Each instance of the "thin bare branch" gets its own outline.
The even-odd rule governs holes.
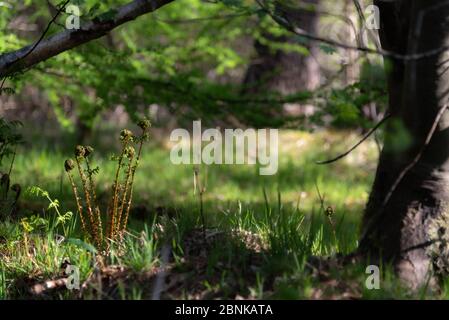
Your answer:
[[[358,45],[352,45],[326,38],[313,34],[311,34],[298,27],[283,17],[281,17],[272,12],[268,7],[261,2],[264,0],[256,0],[263,10],[276,22],[287,30],[303,37],[308,40],[320,42],[329,45],[348,50],[352,50],[371,54],[380,55],[384,57],[404,61],[411,61],[423,59],[435,56],[441,54],[449,49],[449,45],[442,46],[422,52],[407,54],[402,54],[381,49],[375,49]]]
[[[385,209],[389,201],[399,185],[402,181],[408,172],[418,163],[427,147],[432,139],[437,128],[438,124],[447,108],[448,108],[448,104],[441,107],[432,125],[424,142],[416,156],[413,159],[400,173],[390,188],[387,194],[382,203],[378,214],[376,215],[368,222],[364,232],[362,235],[361,239],[363,239],[369,234],[371,230],[373,225],[382,217]]]
[[[381,126],[391,117],[391,114],[387,114],[384,118],[375,125],[369,132],[364,135],[362,139],[347,151],[340,155],[336,157],[329,160],[321,161],[316,161],[316,164],[323,165],[332,163],[337,161],[347,156],[348,155],[364,142]]]
[[[438,123],[446,110],[448,106],[447,104],[440,108],[440,109],[428,134],[424,143],[416,156],[409,165],[404,168],[399,175],[396,180],[393,184],[383,202],[382,207],[385,207],[396,189],[405,176],[418,162],[421,158],[425,150],[429,144],[437,128]]]

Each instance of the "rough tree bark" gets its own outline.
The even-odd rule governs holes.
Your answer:
[[[374,182],[363,220],[359,251],[376,259],[392,262],[401,278],[410,286],[415,289],[437,279],[436,274],[448,271],[449,248],[446,241],[449,237],[449,111],[441,112],[449,102],[449,56],[448,51],[419,59],[401,59],[391,60],[386,63],[386,69],[388,73],[389,109],[392,116],[386,129],[387,134],[394,134],[392,122],[401,121],[412,138],[412,144],[403,150],[395,150],[386,142],[381,154]],[[387,2],[379,0],[374,3],[379,6],[381,15],[381,26],[380,32],[383,49],[406,55],[424,52],[449,45],[449,5],[448,1],[432,0],[399,0]],[[437,125],[433,135],[430,134],[435,123]],[[399,181],[397,188],[392,187]]]

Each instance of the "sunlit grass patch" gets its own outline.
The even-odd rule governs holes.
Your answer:
[[[54,214],[44,199],[25,193],[21,199],[19,216],[0,224],[0,232],[6,241],[0,248],[4,257],[0,272],[0,294],[5,298],[18,296],[17,279],[31,278],[34,282],[61,276],[60,263],[68,258],[72,264],[81,266],[81,279],[90,289],[83,291],[82,297],[86,299],[152,298],[154,279],[164,264],[168,262],[171,287],[164,294],[170,298],[242,297],[247,298],[306,298],[321,297],[315,289],[320,285],[308,270],[307,261],[313,256],[325,256],[350,253],[357,247],[359,222],[371,182],[378,149],[372,141],[340,162],[326,166],[317,166],[316,161],[331,157],[345,149],[348,140],[358,140],[354,134],[320,132],[315,134],[293,131],[281,131],[279,169],[275,176],[260,176],[257,166],[233,165],[199,166],[199,174],[205,186],[202,202],[206,226],[200,217],[200,200],[194,192],[194,165],[176,166],[170,162],[170,149],[163,143],[153,141],[143,152],[139,172],[135,179],[135,207],[131,213],[130,229],[123,243],[112,246],[111,253],[102,266],[98,265],[94,254],[87,249],[77,220],[72,220],[69,234],[61,228],[34,231],[27,235],[21,234],[20,218],[35,216],[49,217]],[[64,161],[72,151],[52,146],[24,149],[18,152],[13,177],[23,185],[37,185],[48,192],[52,199],[58,199],[61,212],[77,211],[64,170]],[[108,152],[99,147],[93,159],[100,169],[97,182],[99,202],[108,200],[116,167]],[[359,296],[371,294],[363,291],[364,268],[351,270]],[[170,246],[170,261],[162,262],[160,250],[164,246]],[[79,293],[70,292],[59,298],[80,297]],[[55,235],[64,234],[66,240],[58,244]],[[325,213],[328,207],[333,211],[330,219]],[[204,232],[213,237],[203,242]],[[188,239],[200,240],[195,244],[188,244]],[[104,287],[95,287],[98,280]]]

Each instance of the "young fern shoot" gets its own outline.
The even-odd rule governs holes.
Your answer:
[[[120,190],[124,187],[120,183],[119,179],[120,175],[123,165],[124,160],[126,157],[126,151],[129,144],[133,142],[133,135],[131,131],[124,129],[120,135],[120,139],[122,142],[122,150],[118,158],[118,165],[116,171],[115,178],[112,189],[113,187],[112,208],[110,214],[110,220],[107,234],[109,239],[114,239],[116,232],[116,228],[118,221],[118,203],[120,194]]]
[[[89,239],[93,241],[100,252],[107,253],[111,241],[121,241],[124,233],[126,229],[132,200],[133,186],[135,173],[139,164],[143,145],[148,139],[149,135],[150,121],[146,119],[137,123],[142,130],[140,136],[136,136],[130,131],[126,129],[122,130],[120,137],[122,148],[117,160],[117,167],[112,188],[112,195],[105,215],[102,215],[96,194],[94,175],[98,173],[99,169],[97,168],[92,169],[89,160],[89,156],[93,153],[94,149],[89,146],[77,146],[75,150],[75,161],[71,159],[66,160],[64,166],[74,195],[78,213],[80,217],[81,225],[83,232]],[[83,191],[85,210],[72,172],[77,167]],[[135,149],[133,144],[139,144],[137,156],[135,156]],[[106,226],[106,231],[102,229]]]
[[[141,133],[140,137],[138,137],[136,141],[139,145],[137,157],[135,161],[131,167],[131,175],[129,187],[129,192],[127,198],[127,204],[126,211],[123,222],[121,226],[120,233],[122,234],[126,230],[130,209],[132,203],[133,191],[134,180],[136,171],[140,161],[143,145],[149,138],[149,129],[152,125],[148,119],[143,119],[137,124],[141,129]],[[119,225],[120,227],[120,220]]]

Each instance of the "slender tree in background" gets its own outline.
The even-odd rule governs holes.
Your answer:
[[[383,49],[404,56],[386,60],[386,68],[388,76],[389,110],[392,116],[388,123],[385,144],[381,154],[373,186],[363,221],[360,251],[393,263],[402,279],[416,288],[431,280],[429,271],[444,272],[448,270],[449,249],[447,244],[449,220],[449,114],[446,110],[449,94],[449,52],[445,48],[449,41],[449,3],[437,0],[401,0],[397,1],[374,1],[380,8],[381,22],[380,33]],[[393,146],[389,137],[396,135],[399,122],[410,137],[410,143],[399,148]]]
[[[344,73],[345,77],[344,81],[346,85],[350,85],[357,81],[358,71],[359,66],[356,62],[357,56],[357,52],[353,50],[346,50],[347,60],[347,66]],[[346,0],[343,8],[344,12],[344,16],[352,21],[352,17],[351,17],[353,10],[353,0]],[[358,35],[353,34],[354,31],[351,23],[345,23],[344,37],[347,39],[351,39],[353,37]]]
[[[276,50],[256,39],[254,46],[256,53],[255,59],[248,68],[244,82],[247,91],[253,93],[262,92],[268,90],[278,92],[285,95],[292,94],[304,90],[313,90],[320,84],[320,68],[316,58],[318,48],[316,42],[301,43],[307,47],[309,54],[305,55],[295,51],[287,51],[280,49]],[[301,2],[299,7],[294,9],[290,8],[287,9],[281,5],[276,6],[280,14],[285,17],[299,28],[310,34],[316,34],[318,30],[318,15],[316,11],[319,4],[319,0],[306,0]],[[267,40],[287,44],[298,44],[299,37],[294,35],[286,36],[275,36],[265,31],[263,37]]]

